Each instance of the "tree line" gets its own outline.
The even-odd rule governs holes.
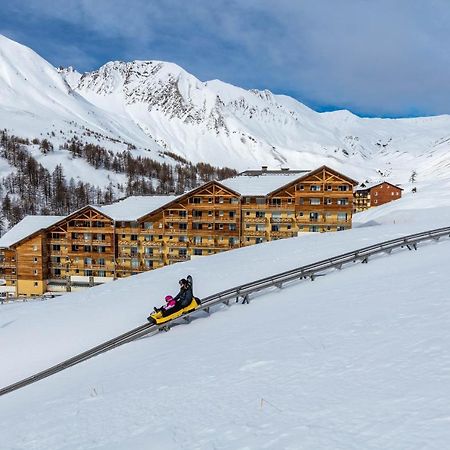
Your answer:
[[[16,224],[26,215],[32,214],[53,215],[66,215],[88,204],[107,204],[125,196],[160,194],[180,194],[214,178],[219,180],[236,175],[236,171],[229,168],[219,168],[205,163],[193,164],[175,154],[164,152],[160,155],[169,158],[177,164],[162,163],[140,155],[134,156],[131,149],[120,152],[113,152],[101,146],[92,144],[84,144],[74,138],[63,144],[60,148],[66,150],[75,158],[81,158],[96,169],[102,169],[126,175],[126,183],[110,183],[105,189],[73,178],[67,178],[61,164],[57,165],[54,170],[50,171],[37,161],[28,150],[27,145],[37,145],[42,153],[54,152],[52,143],[45,139],[33,139],[32,141],[8,134],[4,129],[0,134],[0,157],[4,159],[17,170],[0,179],[0,197],[2,201],[0,216],[0,232]]]

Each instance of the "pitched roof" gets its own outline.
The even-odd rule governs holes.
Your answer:
[[[65,217],[63,216],[51,216],[31,215],[25,216],[25,217],[0,238],[0,247],[4,248],[11,246],[41,230],[46,228],[56,223]]]
[[[176,196],[152,195],[154,196],[135,196],[129,197],[109,205],[101,206],[95,206],[95,209],[110,217],[112,219],[116,221],[134,221],[147,214],[176,199]]]
[[[369,190],[373,188],[383,184],[387,184],[396,188],[400,190],[405,190],[402,188],[386,181],[381,181],[383,182],[365,183],[361,183],[361,185],[356,188],[356,191]]]
[[[244,196],[264,196],[300,178],[300,174],[298,173],[284,171],[276,174],[270,173],[261,173],[258,175],[249,175],[244,173],[235,177],[234,177],[220,181],[220,184],[237,192]],[[305,171],[303,174],[310,173]]]

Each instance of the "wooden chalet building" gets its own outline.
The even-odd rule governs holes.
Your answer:
[[[358,183],[326,166],[313,171],[270,171],[265,168],[259,171],[247,171],[236,177],[221,181],[211,181],[185,194],[178,196],[131,197],[111,205],[103,206],[87,206],[65,217],[27,216],[0,239],[0,294],[14,297],[40,295],[46,292],[70,291],[110,281],[185,260],[271,240],[296,236],[302,232],[338,231],[351,228],[353,205],[353,187]]]
[[[403,189],[397,186],[387,182],[381,182],[374,184],[367,184],[362,183],[354,192],[354,212],[360,212],[392,201],[401,198]]]

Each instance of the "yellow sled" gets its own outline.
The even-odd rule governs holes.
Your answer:
[[[163,316],[161,311],[158,311],[151,314],[147,319],[150,323],[157,324],[162,324],[177,318],[183,315],[196,309],[201,303],[199,299],[194,296],[190,304],[184,308],[178,310],[171,314],[164,317]]]

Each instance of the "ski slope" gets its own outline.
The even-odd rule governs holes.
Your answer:
[[[143,338],[0,399],[2,450],[23,449],[272,449],[445,449],[450,438],[449,416],[450,321],[450,240],[420,246],[417,252],[404,251],[330,273],[325,276],[251,298],[250,304],[218,307],[209,317],[203,312],[191,324],[175,326],[170,332]],[[305,235],[295,239],[276,241],[178,264],[110,284],[51,300],[0,305],[0,386],[8,384],[143,323],[149,310],[177,287],[177,280],[190,272],[194,277],[196,295],[203,297],[222,289],[388,239],[450,224],[450,196],[429,186],[420,186],[417,194],[355,216],[355,228],[347,232]]]

